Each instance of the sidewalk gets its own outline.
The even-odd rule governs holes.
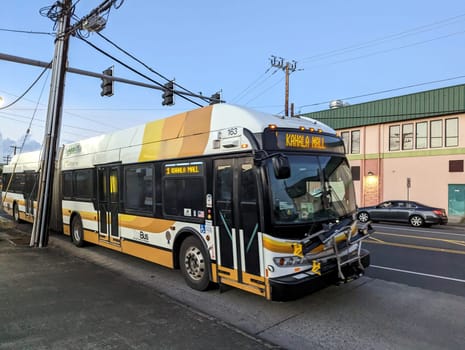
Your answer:
[[[254,338],[219,320],[191,309],[144,285],[131,281],[109,270],[69,254],[52,245],[46,248],[29,248],[29,236],[15,230],[12,222],[0,217],[0,349],[188,349],[192,348],[209,349],[267,349],[276,347]]]

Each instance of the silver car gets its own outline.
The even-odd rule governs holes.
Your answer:
[[[379,221],[404,222],[409,224],[414,227],[427,226],[434,224],[444,225],[448,223],[448,218],[445,209],[428,206],[413,201],[397,200],[389,200],[374,206],[358,208],[357,216],[359,221],[364,223],[370,221],[376,222]]]

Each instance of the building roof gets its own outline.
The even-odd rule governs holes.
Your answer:
[[[444,115],[460,113],[465,111],[465,84],[458,85],[389,98],[363,103],[303,114],[300,116],[316,119],[330,126],[336,130],[390,122],[411,120],[440,115]]]

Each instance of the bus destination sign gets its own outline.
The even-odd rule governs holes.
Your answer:
[[[203,173],[203,163],[201,162],[193,162],[191,163],[166,164],[165,165],[165,176],[177,176],[202,175]]]
[[[324,151],[342,153],[344,153],[344,148],[343,141],[336,136],[319,134],[310,132],[286,129],[280,130],[273,130],[267,129],[264,134],[264,147],[269,150],[283,150],[306,151],[315,151],[319,152]]]
[[[326,149],[324,137],[319,135],[312,135],[290,132],[285,132],[284,134],[285,144],[285,148],[289,148],[312,149],[318,149],[322,150]]]

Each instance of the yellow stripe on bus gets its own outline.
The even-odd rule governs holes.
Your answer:
[[[146,231],[152,233],[164,233],[172,227],[175,223],[175,221],[169,220],[160,219],[136,216],[124,214],[120,214],[119,217],[120,223],[120,227],[125,228],[134,229],[142,231]]]
[[[143,142],[139,158],[139,162],[161,159],[167,159],[180,157],[184,157],[203,154],[207,145],[210,129],[212,107],[208,107],[198,110],[182,113],[168,118],[147,123],[144,130]]]

